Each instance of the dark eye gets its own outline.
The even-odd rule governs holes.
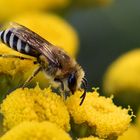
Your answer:
[[[68,79],[68,86],[70,90],[72,93],[73,94],[76,89],[76,79],[75,74],[72,73],[72,75],[71,73]]]

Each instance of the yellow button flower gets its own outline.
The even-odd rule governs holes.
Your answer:
[[[46,10],[50,9],[63,8],[67,6],[69,4],[70,0],[20,0],[20,2],[17,0],[0,0],[0,6],[1,4],[0,13],[0,21],[5,20],[6,20],[10,17],[14,16],[20,13],[22,13],[28,11],[34,11],[46,9]]]
[[[121,56],[114,62],[110,65],[105,74],[103,84],[104,90],[106,94],[110,95],[114,94],[117,100],[121,102],[123,103],[121,104],[131,105],[131,108],[132,106],[134,110],[138,105],[140,105],[139,99],[140,97],[140,61],[140,49],[135,49]]]
[[[44,122],[39,123],[37,122],[24,122],[15,127],[7,132],[6,134],[1,137],[1,140],[12,140],[10,139],[17,140],[71,140],[70,136],[63,130],[55,125],[56,124],[54,124],[50,122],[46,121]]]
[[[36,12],[32,12],[30,13],[26,13],[18,16],[10,20],[13,21],[14,21],[27,27],[40,35],[51,43],[59,47],[64,49],[70,56],[75,57],[77,53],[78,49],[78,43],[79,43],[77,34],[73,27],[65,21],[65,20],[58,16],[54,14],[48,14]]]
[[[78,130],[80,133],[80,129],[84,129],[85,134],[78,134],[78,136],[93,135],[95,135],[101,138],[113,138],[118,136],[122,134],[128,128],[129,124],[131,121],[131,116],[133,115],[128,115],[128,111],[131,109],[123,109],[120,107],[118,107],[113,103],[111,98],[106,98],[102,96],[99,96],[99,94],[96,90],[92,92],[88,92],[84,102],[81,107],[80,105],[79,107],[80,99],[81,94],[82,96],[82,91],[78,91],[73,95],[68,98],[66,102],[67,106],[68,109],[73,120],[72,129],[74,131]]]
[[[1,97],[8,92],[16,88],[17,87],[22,86],[25,81],[33,72],[37,67],[37,65],[35,65],[34,66],[33,61],[29,60],[21,60],[17,58],[4,58],[0,57],[0,89],[1,91],[0,96],[1,94],[0,99],[4,97]],[[24,55],[17,52],[9,48],[5,45],[1,43],[0,44],[0,55],[13,55],[20,56],[33,59],[34,61],[35,59],[27,55]],[[48,86],[48,80],[44,74],[45,73],[41,72],[34,78],[33,79],[29,85],[35,85],[37,81],[40,85],[42,88]]]
[[[123,135],[118,138],[118,140],[140,140],[140,135],[139,130],[136,126],[132,125],[131,125],[129,129],[125,132],[124,133]]]
[[[6,74],[12,76],[12,77],[16,75],[16,73],[19,73],[20,71],[21,76],[24,72],[25,73],[31,69],[37,68],[36,67],[33,63],[33,61],[29,60],[22,60],[15,58],[6,58],[0,57],[0,73],[2,74]],[[35,60],[34,58],[27,55],[24,55],[13,50],[9,48],[5,45],[1,43],[0,44],[0,55],[13,55],[20,56],[33,59],[34,60]]]
[[[41,122],[47,120],[48,120],[55,123],[62,128],[67,131],[71,130],[70,129],[69,118],[70,120],[69,115],[67,109],[61,97],[51,91],[51,89],[49,88],[42,90],[38,86],[33,89],[31,89],[25,88],[24,90],[21,88],[14,91],[8,95],[1,105],[1,112],[4,117],[3,124],[6,129],[10,129],[15,126],[24,121],[36,121]]]
[[[0,98],[2,98],[3,95],[14,88],[19,86],[24,83],[25,79],[27,79],[28,75],[29,77],[33,71],[36,67],[35,65],[34,67],[33,61],[26,60],[22,60],[13,58],[4,58],[0,57],[0,86],[1,94]],[[13,55],[24,56],[25,58],[25,55],[21,55],[21,54],[5,46],[4,44],[0,43],[0,55],[2,54],[8,55]],[[27,55],[26,57],[28,57]]]

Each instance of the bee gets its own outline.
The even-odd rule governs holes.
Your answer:
[[[46,75],[50,77],[51,81],[58,83],[63,91],[70,91],[73,95],[75,91],[80,89],[82,85],[84,89],[84,91],[80,98],[81,98],[80,104],[81,106],[86,96],[87,86],[87,80],[86,80],[84,71],[81,66],[62,49],[58,47],[57,47],[46,40],[39,35],[32,31],[26,27],[17,23],[10,23],[10,27],[0,32],[0,37],[1,41],[9,47],[23,54],[25,54],[31,56],[35,58],[34,64],[38,64],[37,68],[29,78],[27,79],[22,87],[24,88],[27,84],[29,82],[41,71],[43,71]],[[1,57],[10,58],[18,58],[23,60],[26,59],[30,59],[23,57],[19,56],[7,55],[0,55]]]

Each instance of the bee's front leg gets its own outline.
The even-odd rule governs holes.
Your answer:
[[[33,59],[20,56],[13,55],[7,54],[0,54],[0,57],[5,58],[17,58],[23,60],[33,60]]]
[[[61,86],[62,91],[64,91],[64,85],[62,81],[63,80],[61,80],[57,78],[55,78],[54,81],[58,82],[62,85]]]
[[[31,76],[27,79],[22,87],[23,88],[36,76],[42,69],[42,67],[40,65],[39,68],[38,66],[36,70],[35,68],[35,70]]]
[[[22,60],[29,60],[33,61],[34,64],[37,64],[39,62],[32,60],[34,59],[24,57],[22,56],[13,55],[9,54],[0,54],[0,57],[5,58],[14,58]]]
[[[60,93],[60,94],[64,101],[66,98],[64,91],[64,85],[63,81],[57,78],[55,78],[54,81],[59,82],[61,84]]]

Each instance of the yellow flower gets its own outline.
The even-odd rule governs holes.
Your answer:
[[[124,133],[123,135],[118,138],[118,140],[140,140],[140,135],[139,131],[137,127],[133,125],[131,125],[129,129],[125,132]]]
[[[1,94],[0,98],[3,98],[4,94],[12,90],[17,87],[22,86],[25,81],[33,72],[37,67],[37,65],[35,65],[34,66],[33,61],[29,60],[22,60],[15,58],[4,58],[0,57],[0,87],[1,91],[0,96]],[[29,56],[21,54],[9,48],[5,45],[1,43],[0,44],[0,55],[2,54],[9,55],[13,55],[20,56],[28,58],[32,58],[34,61],[35,59]],[[41,72],[34,78],[33,79],[30,84],[35,85],[36,82],[40,82],[39,83],[42,88],[48,86],[48,80],[44,74],[45,73]]]
[[[134,109],[140,104],[139,100],[140,96],[140,59],[140,49],[135,49],[121,56],[114,62],[110,65],[105,74],[103,83],[104,91],[105,93],[109,95],[114,94],[117,100],[123,103],[128,104],[134,107],[133,109]]]
[[[27,79],[28,76],[30,76],[32,71],[37,67],[33,65],[33,61],[26,60],[22,60],[11,58],[12,59],[6,58],[4,58],[0,57],[0,87],[1,91],[0,96],[1,94],[0,99],[8,91],[13,89],[13,88],[17,87],[22,84],[24,83],[25,79]],[[15,55],[24,56],[17,52],[5,46],[4,44],[0,43],[0,55],[3,54]],[[27,74],[27,76],[24,75]]]
[[[33,89],[31,89],[25,88],[24,90],[21,88],[14,91],[8,95],[1,105],[1,112],[4,117],[3,124],[4,125],[6,129],[10,129],[15,126],[24,121],[37,121],[41,122],[47,120],[48,120],[55,123],[62,128],[67,131],[71,130],[70,129],[69,118],[70,120],[69,115],[67,109],[61,97],[51,91],[51,89],[49,88],[42,90],[38,86]]]
[[[27,27],[37,33],[50,42],[55,45],[64,49],[70,56],[75,57],[77,53],[78,49],[78,37],[76,32],[71,25],[66,22],[65,20],[58,16],[54,14],[48,14],[36,12],[32,12],[30,13],[26,13],[18,16],[10,20],[21,24]]]
[[[22,75],[24,73],[25,73],[31,69],[36,67],[33,63],[33,61],[29,60],[22,60],[15,58],[6,58],[0,57],[0,72],[1,74],[5,74],[9,75],[13,77],[17,74],[15,73],[20,73]],[[13,50],[9,48],[5,45],[1,43],[0,44],[0,54],[7,55],[11,55],[22,56],[27,58],[31,58],[31,59],[35,60],[35,59],[29,56],[25,55],[24,55]]]
[[[104,140],[97,137],[89,136],[91,137],[80,138],[77,140]]]
[[[131,109],[123,109],[120,107],[118,107],[113,103],[111,98],[106,98],[102,96],[99,96],[99,94],[96,90],[92,92],[88,92],[84,102],[82,105],[83,106],[79,106],[80,101],[80,97],[82,93],[81,91],[78,91],[73,95],[68,98],[66,102],[68,110],[69,111],[74,123],[72,127],[72,130],[76,130],[80,131],[80,129],[84,129],[83,127],[88,130],[84,130],[86,133],[86,135],[95,135],[101,138],[109,138],[116,137],[122,134],[128,128],[129,124],[131,121],[131,116],[133,115],[128,115],[128,111]],[[85,136],[85,134],[82,134],[82,136]]]
[[[52,123],[47,121],[45,121],[40,123],[38,122],[24,122],[15,127],[7,132],[6,134],[1,137],[1,140],[12,140],[10,139],[17,140],[71,140],[70,136],[63,130],[55,125],[55,124]]]
[[[16,15],[27,11],[31,11],[47,9],[61,8],[65,7],[69,4],[70,0],[20,0],[20,2],[17,0],[0,0],[0,6],[1,4],[0,13],[0,21],[5,20],[9,19],[8,18]]]

